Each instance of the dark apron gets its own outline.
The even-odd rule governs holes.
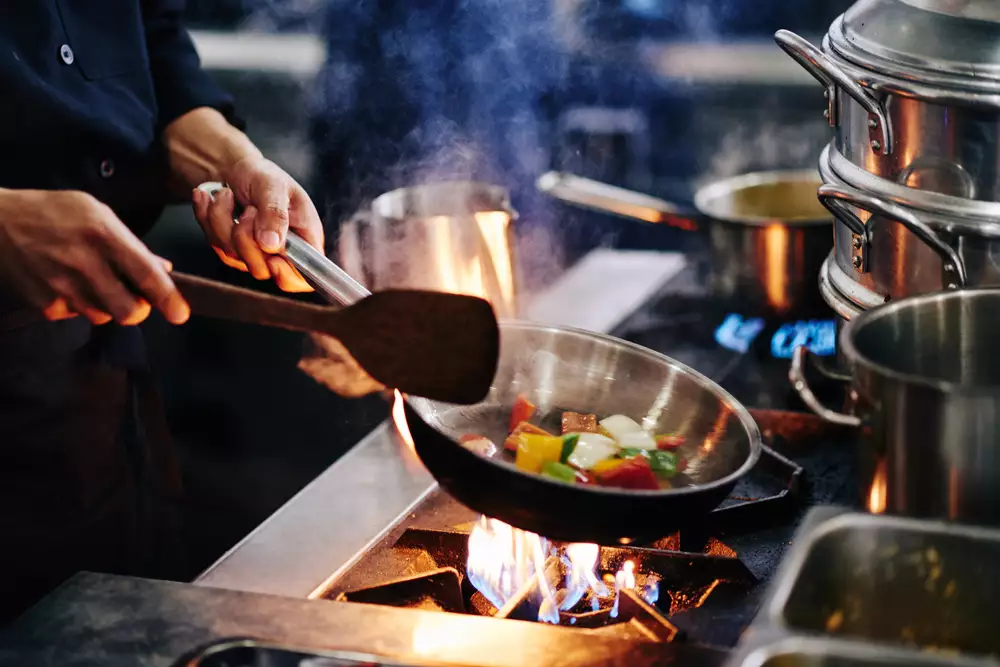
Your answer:
[[[22,313],[0,314],[0,537],[0,624],[9,620],[76,572],[85,570],[161,578],[183,571],[178,509],[181,490],[179,470],[169,443],[160,398],[150,373],[140,330],[110,325],[94,328],[82,318],[53,323]]]

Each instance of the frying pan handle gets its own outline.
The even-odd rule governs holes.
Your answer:
[[[818,199],[832,214],[850,228],[852,232],[862,237],[863,243],[867,246],[871,240],[872,218],[864,223],[851,211],[845,207],[849,205],[897,222],[905,227],[915,236],[930,248],[941,258],[945,273],[952,278],[944,284],[947,289],[955,289],[965,287],[967,282],[967,272],[964,262],[957,251],[940,238],[934,230],[907,209],[878,197],[847,186],[828,184],[823,184],[818,190]]]
[[[835,424],[852,427],[861,427],[861,420],[857,416],[840,413],[825,407],[819,400],[809,386],[805,376],[805,365],[811,361],[816,368],[826,377],[840,381],[850,381],[849,377],[828,370],[819,362],[806,346],[799,346],[794,350],[788,376],[791,383],[796,392],[803,401],[814,413],[828,422]]]
[[[328,301],[348,307],[372,294],[336,264],[294,232],[289,229],[283,254],[313,288]],[[226,186],[218,182],[208,182],[200,184],[197,188],[212,197]]]
[[[681,207],[661,199],[597,181],[561,172],[546,172],[537,180],[536,185],[539,190],[563,202],[577,206],[636,220],[657,224],[664,224],[688,231],[696,231],[698,227],[691,215],[684,212]]]

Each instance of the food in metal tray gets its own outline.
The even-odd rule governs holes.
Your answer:
[[[531,422],[537,409],[525,396],[519,396],[511,411],[509,433],[501,450],[486,437],[475,434],[467,434],[461,438],[462,445],[477,453],[489,457],[500,452],[519,469],[565,483],[642,490],[662,490],[684,485],[682,472],[686,463],[677,450],[684,443],[683,436],[649,433],[637,422],[626,415],[616,414],[599,419],[597,415],[564,411],[561,415],[561,433],[556,435]]]

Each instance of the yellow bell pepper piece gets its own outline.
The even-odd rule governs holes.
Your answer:
[[[594,474],[601,474],[611,470],[626,462],[625,459],[610,458],[600,461],[591,468],[590,472]]]
[[[559,462],[563,447],[563,441],[562,437],[525,433],[520,435],[515,461],[516,467],[525,471],[535,473],[540,473],[544,464],[548,462]]]

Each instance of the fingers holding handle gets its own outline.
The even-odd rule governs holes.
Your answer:
[[[250,203],[240,213],[231,188],[217,182],[205,182],[195,189],[195,212],[201,222],[202,215],[209,223],[202,225],[221,260],[228,265],[249,272],[259,280],[274,279],[279,288],[286,292],[312,292],[312,287],[286,258],[283,252],[290,234],[296,234],[289,231],[289,211],[293,204],[293,194],[286,185],[279,183],[264,188],[258,203]],[[318,242],[322,248],[322,234],[310,233],[309,243]],[[228,245],[224,250],[219,244],[224,236]]]
[[[0,228],[7,242],[0,249],[0,264],[6,277],[29,302],[37,306],[49,320],[56,320],[82,315],[98,325],[114,320],[125,325],[136,324],[146,319],[154,306],[161,311],[170,322],[181,323],[189,316],[188,306],[169,277],[169,264],[154,255],[117,216],[113,210],[90,195],[79,191],[6,191],[0,210]]]

